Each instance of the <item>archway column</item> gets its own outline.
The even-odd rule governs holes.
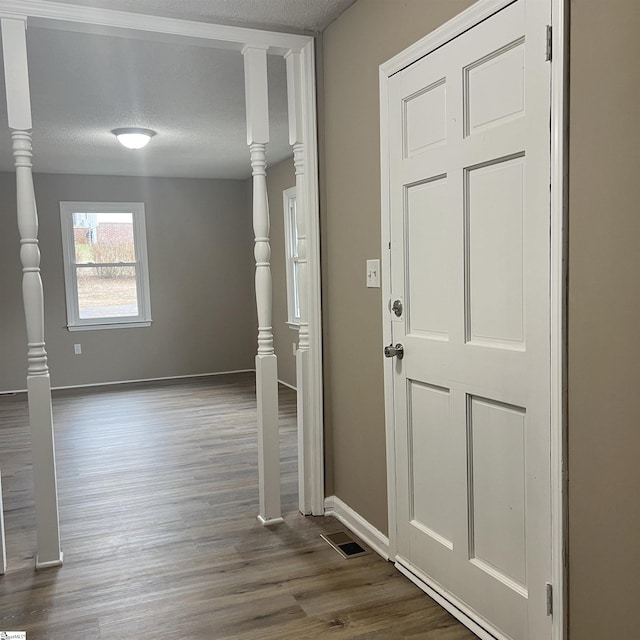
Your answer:
[[[297,280],[300,320],[298,346],[296,353],[297,423],[298,447],[298,489],[299,511],[303,514],[311,514],[311,488],[312,479],[310,475],[312,446],[309,424],[311,413],[310,403],[309,336],[307,246],[307,225],[308,211],[305,194],[305,150],[302,111],[303,110],[302,97],[301,55],[299,51],[292,50],[285,54],[287,78],[289,142],[293,149],[296,185]]]
[[[60,547],[57,488],[50,380],[44,336],[44,308],[43,289],[40,271],[40,253],[38,243],[38,221],[32,174],[32,125],[26,41],[26,19],[3,18],[1,22],[8,120],[11,131],[14,161],[16,172],[17,215],[21,246],[20,256],[23,268],[22,288],[27,332],[27,382],[29,415],[32,441],[34,488],[37,536],[36,569],[62,564],[63,556]]]
[[[258,347],[255,361],[258,435],[258,462],[260,509],[258,518],[265,526],[283,522],[281,511],[277,360],[274,350],[272,323],[272,279],[270,265],[270,225],[266,178],[266,146],[269,141],[269,125],[266,47],[247,45],[242,50],[244,60],[247,125],[247,141],[250,151],[253,185],[253,223],[255,239],[254,253],[256,262],[255,283],[258,324]]]
[[[5,537],[4,520],[4,515],[2,497],[2,484],[0,478],[0,575],[5,575],[7,568],[6,541]]]

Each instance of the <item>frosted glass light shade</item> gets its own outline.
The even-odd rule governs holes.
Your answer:
[[[147,145],[150,140],[156,133],[155,131],[148,129],[133,127],[128,128],[122,128],[113,130],[112,132],[123,146],[129,149],[140,149]]]

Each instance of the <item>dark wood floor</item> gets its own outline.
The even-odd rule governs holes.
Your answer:
[[[375,553],[345,561],[320,538],[320,533],[341,530],[341,525],[333,518],[304,518],[296,512],[295,393],[283,387],[281,395],[284,524],[267,529],[257,523],[256,418],[253,375],[233,376],[54,393],[63,567],[34,572],[35,538],[27,411],[24,396],[0,396],[0,457],[5,503],[9,572],[0,579],[0,630],[26,630],[28,640],[108,640],[127,638],[138,640],[250,640],[332,638],[471,640],[476,638]]]

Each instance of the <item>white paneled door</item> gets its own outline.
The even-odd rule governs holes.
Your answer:
[[[404,358],[393,357],[396,488],[397,562],[499,637],[514,640],[541,640],[551,638],[551,618],[547,615],[546,584],[551,578],[550,402],[550,65],[546,58],[546,31],[551,4],[542,0],[518,0],[392,77],[389,86],[391,249],[391,302],[400,301],[390,312],[393,342],[404,345]]]

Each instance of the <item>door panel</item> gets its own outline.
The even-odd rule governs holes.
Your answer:
[[[549,69],[544,50],[549,4],[543,0],[519,0],[394,76],[389,83],[390,152],[391,266],[392,296],[404,301],[404,313],[398,318],[390,313],[393,341],[405,345],[405,359],[393,361],[398,562],[470,612],[499,638],[541,640],[550,637],[551,624],[545,608],[545,584],[551,572],[550,532],[549,289]]]
[[[441,489],[442,484],[451,476],[448,464],[450,444],[449,393],[447,389],[409,381],[409,443],[411,468],[409,472],[410,484],[410,499],[409,516],[413,525],[449,549],[453,548],[452,538],[453,530],[451,519],[451,503],[446,499],[447,493]]]
[[[406,284],[408,291],[406,312],[407,332],[447,340],[448,335],[446,260],[447,180],[446,176],[441,176],[427,182],[409,186],[406,191],[405,220],[407,267]]]
[[[502,125],[505,120],[516,118],[524,114],[524,58],[525,52],[524,39],[520,38],[464,68],[465,87],[464,98],[465,136],[475,134],[489,127]]]
[[[446,89],[444,80],[440,80],[413,95],[406,98],[404,102],[405,157],[410,157],[418,154],[438,144],[446,141]]]
[[[524,434],[527,414],[524,409],[470,396],[468,403],[468,440],[470,519],[469,524],[470,558],[476,565],[507,583],[514,581],[526,591],[525,505],[524,474],[526,454]]]
[[[465,170],[465,230],[466,252],[466,308],[467,342],[524,348],[524,297],[523,264],[524,155],[511,159],[500,159],[494,162]]]

